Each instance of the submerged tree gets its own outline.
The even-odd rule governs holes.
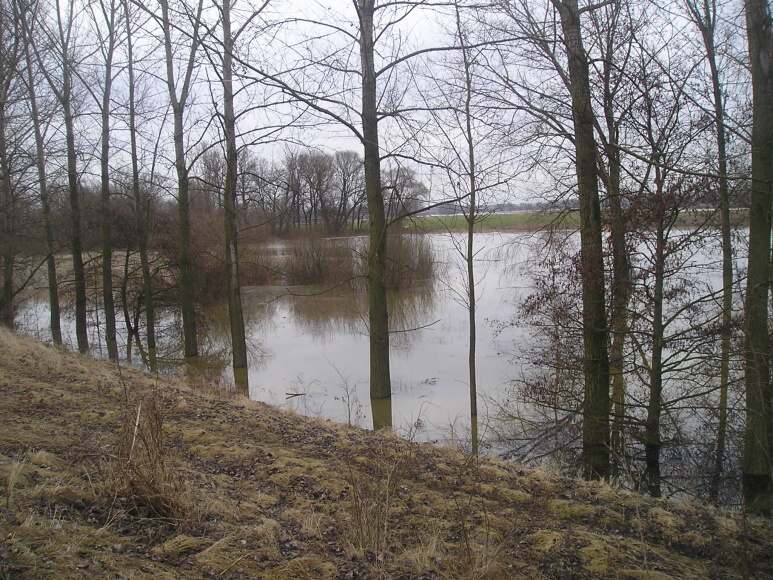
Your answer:
[[[196,55],[200,45],[199,31],[204,0],[199,0],[190,15],[191,30],[185,32],[189,37],[188,54],[184,62],[181,82],[177,77],[175,51],[172,34],[177,28],[172,25],[173,16],[169,0],[159,0],[161,14],[156,16],[162,29],[165,60],[165,79],[173,117],[174,163],[177,176],[177,199],[179,222],[179,254],[178,265],[180,276],[180,304],[183,322],[184,356],[189,358],[198,356],[198,345],[195,302],[195,291],[190,252],[191,244],[191,235],[189,191],[190,185],[189,166],[186,158],[184,129],[186,109],[191,93],[191,86],[196,63]],[[186,6],[183,10],[185,14],[189,7]]]
[[[14,276],[16,265],[16,248],[19,223],[17,223],[19,206],[12,176],[13,171],[12,162],[12,110],[15,99],[14,95],[19,79],[21,56],[18,10],[15,2],[4,1],[0,6],[0,196],[0,216],[2,220],[1,230],[3,271],[2,276],[2,292],[0,296],[0,322],[13,329],[15,317],[14,300],[16,292]]]
[[[95,14],[95,7],[91,6],[94,30],[97,36],[98,47],[102,57],[102,79],[101,94],[91,91],[100,110],[101,129],[100,164],[100,225],[102,248],[102,288],[106,343],[109,358],[114,361],[118,359],[115,307],[113,292],[113,261],[111,231],[112,216],[111,211],[110,173],[111,127],[112,112],[111,107],[112,90],[114,79],[114,57],[120,40],[118,36],[121,22],[119,11],[119,0],[99,0],[97,8],[99,15]]]
[[[231,0],[222,0],[221,13],[223,40],[222,67],[222,83],[224,99],[223,126],[225,135],[226,167],[223,195],[225,243],[226,286],[227,290],[234,378],[238,389],[249,394],[247,351],[240,285],[237,218],[236,214],[238,167],[236,135],[236,122],[234,108],[233,65],[234,36],[231,30]]]
[[[131,190],[134,203],[134,215],[136,227],[137,245],[140,257],[142,276],[142,292],[145,309],[145,326],[149,368],[153,371],[157,370],[157,358],[155,308],[148,247],[150,213],[150,203],[141,185],[137,141],[138,132],[137,121],[137,100],[136,96],[137,80],[135,75],[134,28],[133,15],[131,9],[132,4],[130,0],[124,0],[124,10],[126,33],[128,100],[128,122],[131,163]]]

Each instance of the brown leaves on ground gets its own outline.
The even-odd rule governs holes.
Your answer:
[[[733,578],[773,576],[773,535],[769,524],[691,505],[659,502],[600,484],[569,480],[499,462],[483,461],[478,467],[456,452],[288,414],[262,404],[201,393],[173,380],[156,380],[146,375],[57,351],[0,330],[0,520],[0,577],[261,578]]]

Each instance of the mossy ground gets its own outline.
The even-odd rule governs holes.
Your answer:
[[[262,404],[194,390],[180,382],[153,377],[55,350],[0,330],[0,543],[0,578],[199,578],[481,578],[760,578],[773,576],[773,537],[770,524],[696,506],[656,501],[599,484],[572,480],[488,459],[473,467],[460,453],[286,413]],[[163,418],[166,470],[179,480],[175,498],[184,509],[175,517],[152,515],[120,495],[114,476],[121,436],[132,423],[140,400],[153,393]],[[355,517],[353,486],[366,498],[366,522],[384,527],[383,542],[370,548]]]

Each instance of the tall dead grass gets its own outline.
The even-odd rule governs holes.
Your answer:
[[[198,519],[199,513],[189,486],[179,471],[174,468],[171,456],[164,443],[163,419],[154,395],[149,395],[139,401],[135,410],[128,407],[124,415],[118,441],[118,450],[109,473],[109,488],[115,496],[125,502],[128,511],[134,515],[165,520],[177,524],[194,524]]]
[[[392,511],[398,486],[405,473],[410,457],[409,453],[388,448],[384,442],[380,442],[374,457],[368,459],[371,470],[361,471],[349,463],[344,477],[349,488],[349,512],[351,520],[350,539],[353,548],[360,554],[372,553],[380,562],[388,546]]]

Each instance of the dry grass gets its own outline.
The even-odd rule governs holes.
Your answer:
[[[395,455],[387,452],[383,444],[376,447],[376,452],[369,460],[373,471],[359,471],[351,463],[347,465],[346,481],[349,486],[349,510],[351,519],[350,530],[351,542],[358,554],[362,555],[368,553],[374,554],[378,560],[382,560],[390,539],[390,523],[395,495],[408,459],[408,454],[399,453]]]
[[[623,492],[604,484],[577,481],[492,460],[473,465],[461,453],[285,413],[247,400],[219,398],[172,380],[157,383],[147,376],[56,351],[0,331],[0,426],[0,480],[6,496],[0,508],[0,578],[130,577],[135,578],[215,577],[226,578],[604,578],[706,577],[739,578],[773,576],[773,532],[769,523],[689,505],[672,504]]]
[[[12,501],[14,489],[17,483],[20,478],[25,465],[23,461],[13,461],[11,464],[5,477],[5,485],[6,509],[10,510],[12,506]]]
[[[117,449],[117,455],[111,465],[108,480],[108,489],[111,494],[130,505],[133,512],[144,517],[165,519],[180,525],[192,525],[196,523],[199,513],[188,484],[172,465],[164,439],[163,419],[155,396],[150,395],[138,401],[135,412],[129,407],[124,414]]]

